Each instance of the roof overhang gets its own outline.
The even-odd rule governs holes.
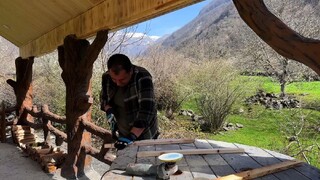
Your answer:
[[[73,34],[80,38],[87,38],[94,35],[98,31],[104,29],[108,29],[112,31],[132,25],[184,7],[204,0],[53,0],[6,0],[0,2],[0,35],[19,47],[20,51],[20,56],[24,58],[41,55],[50,52],[54,50],[63,43],[63,39],[68,35]]]

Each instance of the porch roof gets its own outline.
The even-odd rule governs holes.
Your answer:
[[[96,32],[103,29],[108,29],[112,31],[126,27],[161,15],[201,1],[203,0],[66,0],[8,0],[4,1],[0,1],[0,35],[20,48],[20,57],[25,58],[32,56],[38,56],[53,50],[63,43],[64,37],[70,34],[74,34],[80,38],[86,38],[95,35]]]

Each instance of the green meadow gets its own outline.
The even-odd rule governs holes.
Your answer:
[[[270,77],[255,77],[241,76],[240,80],[234,83],[241,82],[243,85],[243,97],[235,104],[231,114],[227,118],[227,123],[239,123],[245,126],[237,130],[227,131],[222,131],[215,133],[206,133],[206,138],[211,139],[228,142],[244,144],[272,150],[292,156],[305,161],[304,154],[312,165],[320,168],[320,113],[318,110],[320,106],[320,82],[295,82],[287,85],[286,90],[287,94],[294,97],[301,102],[301,108],[275,110],[267,109],[263,106],[259,105],[253,105],[249,108],[244,105],[244,99],[253,95],[260,89],[270,93],[274,93],[279,96],[280,91],[280,87],[277,83],[272,81]],[[183,109],[191,109],[197,112],[197,108],[194,102],[191,100],[183,104]]]

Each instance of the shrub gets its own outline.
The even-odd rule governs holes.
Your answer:
[[[287,146],[284,148],[284,152],[289,155],[296,158],[300,159],[304,159],[308,164],[316,164],[316,162],[319,162],[320,154],[319,138],[320,138],[318,131],[318,116],[311,114],[315,112],[308,110],[304,110],[299,108],[297,109],[289,109],[286,114],[283,114],[285,121],[280,124],[279,129],[286,141]]]
[[[169,116],[165,115],[169,118],[173,115],[172,113],[180,109],[182,103],[188,95],[188,93],[183,93],[179,90],[180,86],[178,81],[178,77],[185,74],[185,70],[189,63],[187,59],[182,55],[172,50],[164,50],[158,47],[153,48],[155,49],[150,50],[148,55],[138,62],[137,63],[142,66],[149,70],[152,75],[154,83],[155,96],[158,108],[158,110],[165,110]]]
[[[200,114],[204,117],[203,130],[208,130],[212,132],[216,131],[222,127],[225,121],[228,114],[230,113],[232,105],[233,105],[240,94],[240,85],[234,85],[233,81],[238,77],[237,74],[230,64],[224,61],[216,61],[214,62],[207,62],[200,65],[196,67],[190,72],[188,77],[189,81],[192,85],[195,95],[196,103],[198,107]]]

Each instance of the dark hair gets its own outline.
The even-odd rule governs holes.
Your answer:
[[[132,64],[130,60],[126,55],[122,54],[113,54],[108,60],[107,64],[108,70],[112,69],[114,73],[115,72],[117,75],[120,71],[121,70],[126,70],[124,71],[129,72],[131,70],[132,66]]]

